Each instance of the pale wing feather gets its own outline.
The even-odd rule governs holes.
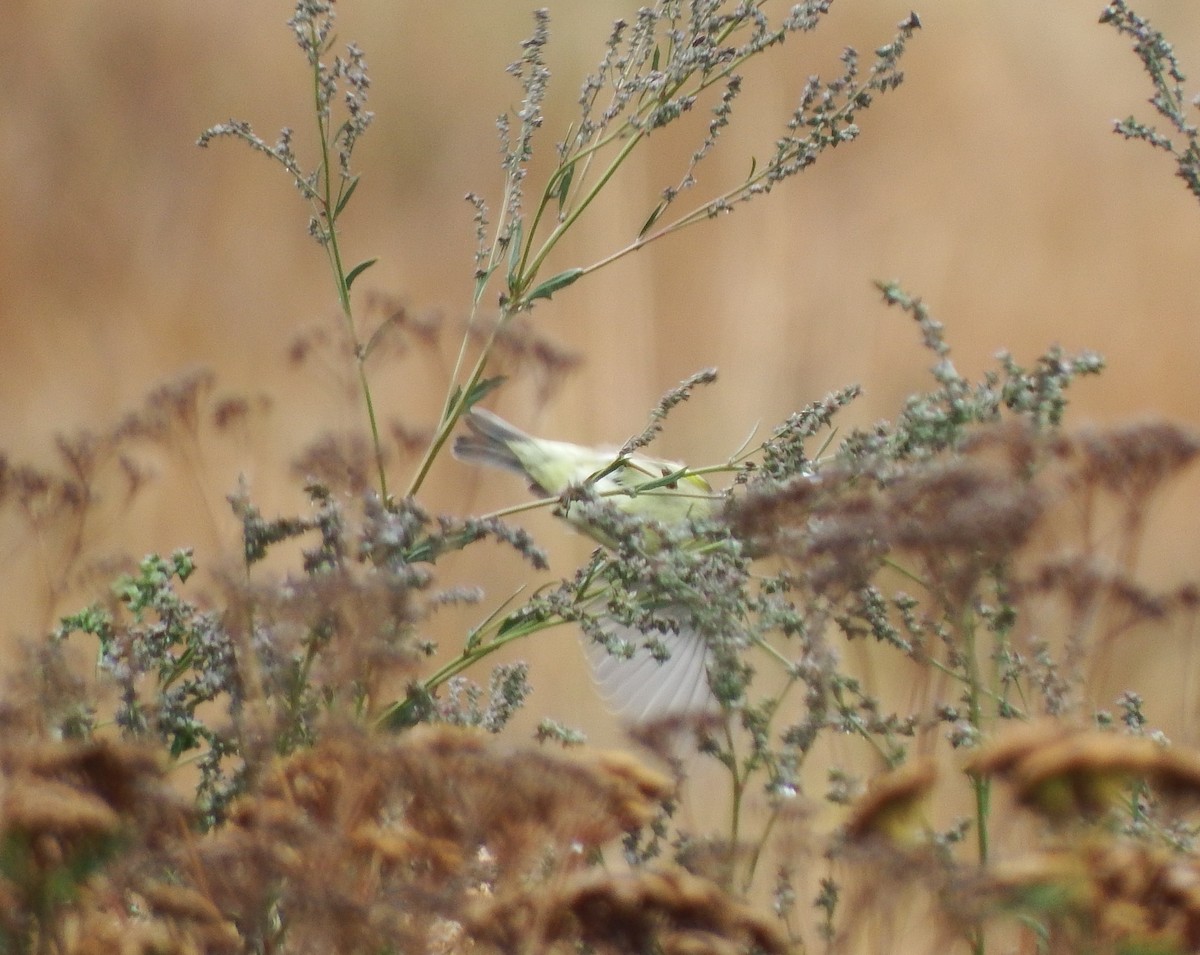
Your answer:
[[[600,623],[605,632],[616,639],[627,641],[636,648],[632,656],[625,658],[609,653],[603,645],[589,638],[584,639],[585,649],[599,692],[611,710],[625,721],[637,723],[714,712],[718,708],[708,684],[707,667],[709,655],[703,639],[693,632],[665,634],[658,637],[670,653],[669,659],[660,661],[642,644],[644,638],[637,630],[606,619]]]

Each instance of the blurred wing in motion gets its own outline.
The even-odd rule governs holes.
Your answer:
[[[610,653],[604,645],[584,636],[585,650],[599,691],[609,708],[625,722],[636,724],[719,712],[719,707],[709,687],[707,669],[709,654],[704,641],[698,634],[686,632],[663,634],[659,638],[670,653],[669,659],[659,660],[644,645],[643,634],[632,628],[606,618],[602,623],[605,633],[617,640],[627,642],[636,648],[632,656],[625,658]]]

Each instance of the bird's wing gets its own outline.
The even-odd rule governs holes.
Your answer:
[[[644,645],[644,636],[635,629],[606,618],[600,624],[609,637],[628,642],[636,648],[632,656],[625,658],[609,653],[603,644],[584,637],[585,650],[599,691],[609,708],[626,722],[639,723],[718,712],[719,707],[709,688],[707,670],[709,654],[703,638],[687,630],[657,636],[670,653],[669,659],[659,661]]]

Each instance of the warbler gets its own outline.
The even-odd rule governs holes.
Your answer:
[[[716,515],[723,500],[702,476],[687,473],[684,464],[634,453],[621,457],[616,449],[600,449],[530,436],[491,412],[476,408],[462,418],[470,432],[456,438],[452,453],[462,461],[505,469],[526,477],[534,494],[554,497],[573,485],[589,484],[597,494],[621,511],[669,526]],[[702,713],[716,708],[707,680],[709,653],[702,636],[683,627],[673,633],[654,633],[654,641],[669,652],[666,660],[646,646],[645,636],[607,617],[600,622],[607,636],[634,648],[630,657],[611,654],[602,643],[586,639],[585,647],[600,693],[619,716],[632,722],[646,722]],[[568,506],[565,517],[574,527],[606,546],[612,545],[605,534],[576,509]]]
[[[701,475],[687,474],[663,483],[686,469],[682,463],[651,458],[637,453],[622,458],[617,466],[618,450],[583,447],[572,443],[531,437],[491,412],[476,408],[463,417],[472,434],[458,436],[452,450],[459,460],[507,469],[527,477],[534,494],[556,497],[570,486],[590,483],[594,491],[625,513],[655,520],[668,525],[677,525],[690,518],[703,518],[715,514],[722,500]],[[567,511],[567,518],[579,529],[605,544],[596,528]]]

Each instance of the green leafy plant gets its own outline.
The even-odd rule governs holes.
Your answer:
[[[1165,133],[1132,117],[1114,123],[1115,131],[1127,139],[1139,140],[1168,153],[1175,159],[1177,174],[1184,181],[1192,195],[1200,200],[1200,143],[1197,138],[1197,124],[1188,118],[1189,104],[1183,85],[1186,79],[1171,45],[1160,31],[1153,28],[1148,20],[1140,16],[1123,0],[1107,6],[1102,13],[1101,22],[1112,26],[1121,34],[1134,39],[1134,50],[1150,79],[1155,92],[1149,101],[1159,115],[1169,123],[1172,133]]]

